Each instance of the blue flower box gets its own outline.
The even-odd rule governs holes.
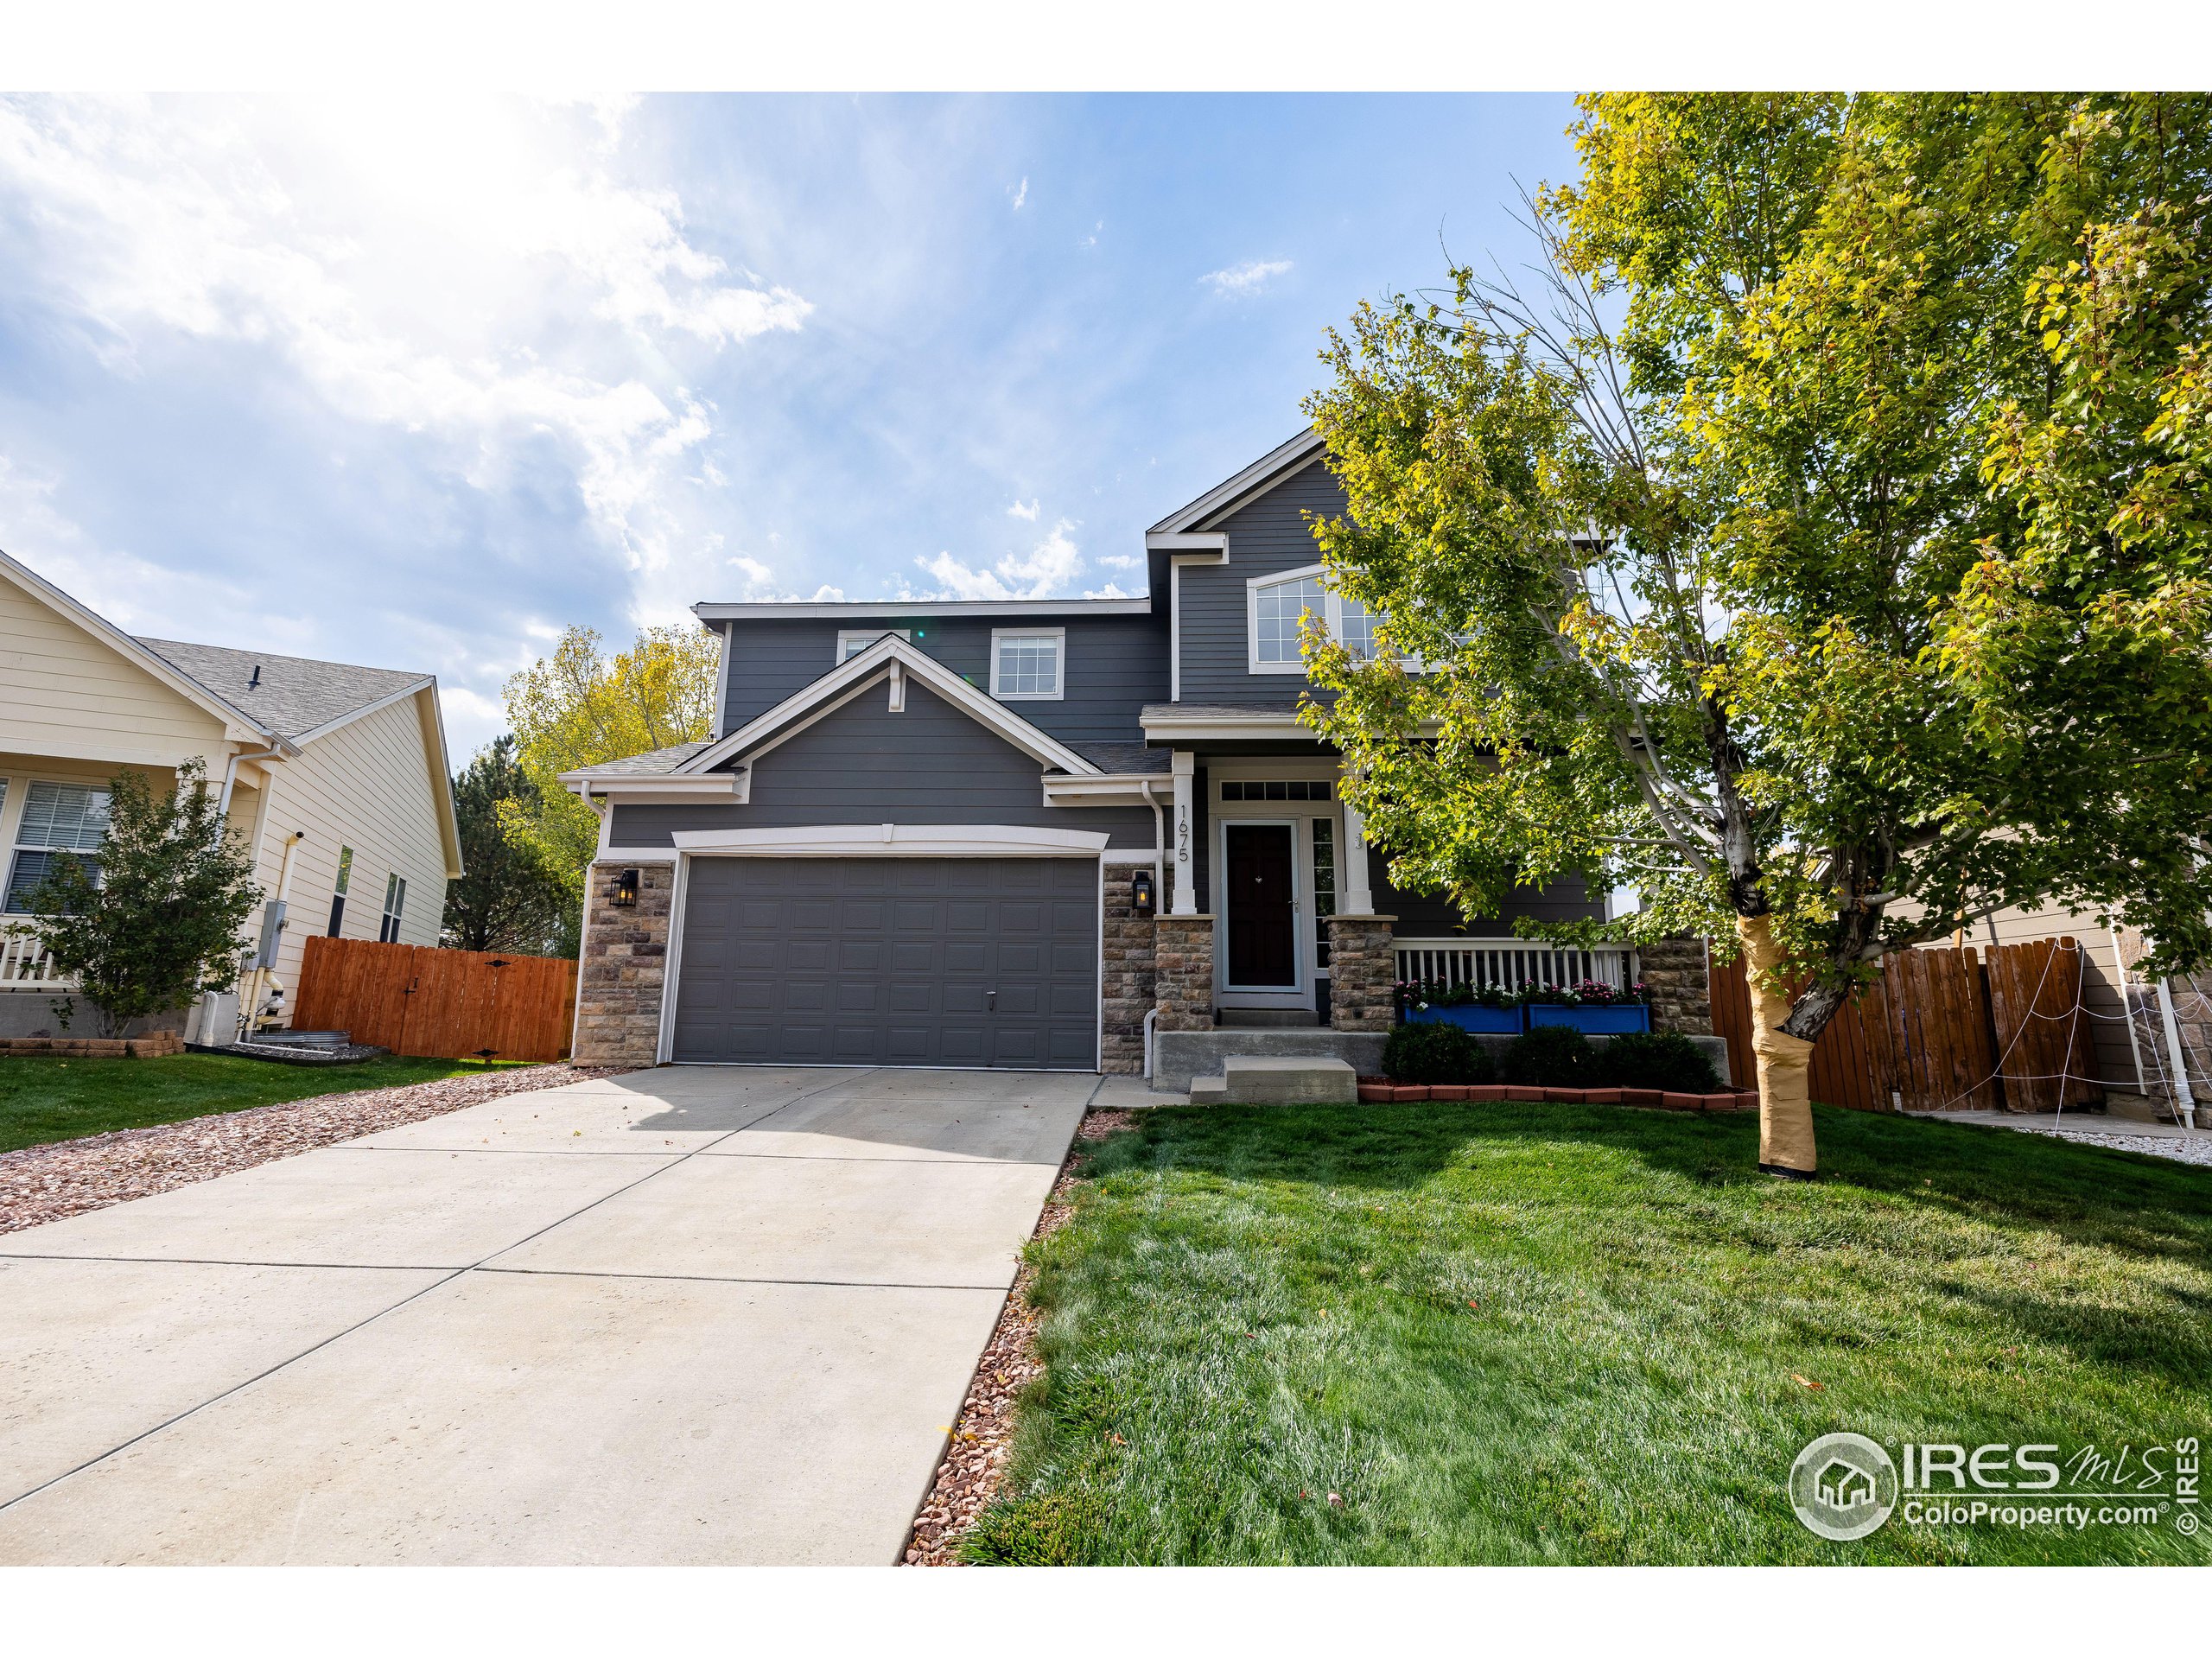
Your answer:
[[[1587,1034],[1621,1034],[1649,1031],[1649,1006],[1641,1003],[1592,1004],[1575,1006],[1558,1004],[1533,1003],[1524,1006],[1529,1027],[1551,1026],[1569,1026]]]
[[[1477,1003],[1451,1005],[1433,1005],[1425,1009],[1408,1006],[1403,1016],[1408,1023],[1451,1023],[1473,1033],[1517,1034],[1522,1031],[1522,1010],[1517,1007],[1493,1007]]]

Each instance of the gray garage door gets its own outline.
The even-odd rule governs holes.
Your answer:
[[[1097,1065],[1098,867],[1095,861],[1062,859],[767,859],[701,857],[690,861],[672,1049],[677,1061],[891,1065],[1090,1070]]]

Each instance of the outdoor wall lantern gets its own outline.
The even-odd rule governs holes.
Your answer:
[[[1153,871],[1140,869],[1133,875],[1132,899],[1135,913],[1140,918],[1151,918],[1155,914],[1156,906],[1155,881]]]
[[[610,902],[615,907],[633,907],[638,904],[640,884],[640,871],[636,868],[625,868],[620,874],[613,883]]]

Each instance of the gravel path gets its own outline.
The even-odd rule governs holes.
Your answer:
[[[2194,1135],[2185,1137],[2133,1135],[2115,1132],[2048,1129],[2037,1127],[2019,1126],[2024,1132],[2164,1158],[2212,1167],[2212,1135]]]
[[[376,1090],[321,1096],[143,1128],[112,1132],[0,1154],[0,1235],[150,1195],[499,1097],[613,1074],[620,1068],[586,1068],[555,1064]]]
[[[1027,1298],[1033,1271],[1025,1261],[975,1375],[932,1486],[918,1510],[903,1564],[920,1566],[958,1566],[960,1538],[999,1492],[1010,1449],[1020,1396],[1044,1371],[1034,1339],[1042,1316]],[[1073,1166],[1083,1142],[1095,1142],[1131,1125],[1135,1115],[1126,1109],[1092,1110],[1079,1125],[1068,1158],[1045,1205],[1033,1236],[1043,1239],[1064,1225],[1072,1213]]]

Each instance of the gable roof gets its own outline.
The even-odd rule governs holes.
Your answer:
[[[71,621],[185,699],[231,728],[238,728],[268,743],[289,749],[289,742],[282,734],[229,702],[132,636],[126,633],[4,551],[0,551],[0,575]]]
[[[1154,537],[1169,537],[1204,532],[1209,523],[1268,488],[1291,473],[1298,471],[1319,459],[1325,446],[1320,434],[1309,427],[1241,471],[1149,528],[1147,533],[1148,543]]]
[[[435,684],[435,677],[413,671],[388,670],[140,636],[137,642],[271,731],[299,743],[307,741],[399,696]]]
[[[581,767],[558,774],[563,782],[609,778],[664,777],[674,773],[680,764],[709,746],[711,739],[671,746],[613,760]]]
[[[1103,769],[894,633],[887,633],[866,649],[827,671],[791,696],[721,739],[705,746],[671,769],[676,775],[707,772],[725,762],[772,746],[798,723],[894,675],[906,675],[1046,766],[1079,775],[1099,775]]]

